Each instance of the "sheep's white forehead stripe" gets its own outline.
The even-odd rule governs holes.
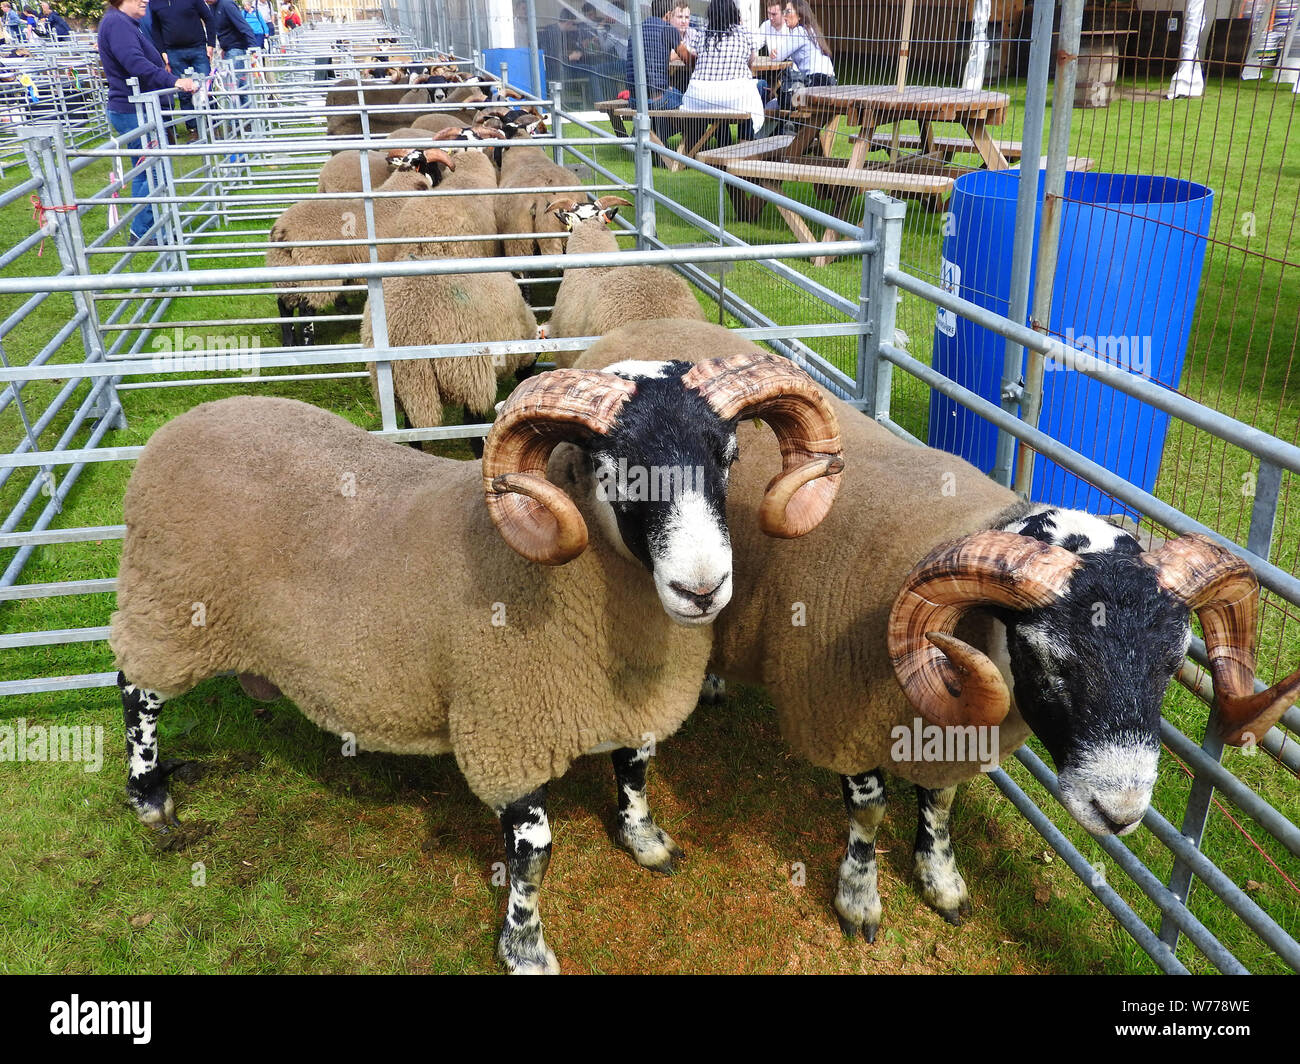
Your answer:
[[[625,379],[631,380],[642,379],[660,379],[669,375],[670,361],[648,361],[624,360],[604,367],[603,372],[616,374]]]
[[[1042,529],[1044,541],[1054,545],[1062,545],[1071,539],[1083,541],[1074,548],[1075,553],[1099,553],[1113,550],[1121,538],[1129,540],[1135,539],[1130,533],[1087,511],[1063,509],[1040,505],[1035,507],[1025,516],[1005,526],[1004,531],[1021,534],[1031,523]]]

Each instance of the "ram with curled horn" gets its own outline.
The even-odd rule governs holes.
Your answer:
[[[1059,775],[1061,800],[1073,818],[1095,835],[1127,834],[1137,828],[1150,804],[1160,752],[1161,704],[1170,679],[1184,662],[1195,612],[1205,632],[1222,738],[1230,744],[1259,739],[1300,693],[1300,672],[1255,695],[1253,650],[1259,589],[1249,567],[1231,551],[1200,535],[1183,536],[1147,553],[1133,535],[1098,516],[1022,501],[954,455],[905,442],[829,395],[855,488],[828,513],[816,536],[787,543],[759,534],[758,521],[768,495],[767,469],[784,447],[766,431],[743,425],[738,438],[747,460],[738,467],[729,491],[729,519],[738,565],[733,604],[717,621],[711,671],[718,677],[766,686],[789,744],[806,759],[839,774],[850,830],[833,905],[843,931],[874,939],[881,915],[875,856],[875,838],[885,811],[885,770],[916,786],[919,810],[913,865],[921,896],[953,924],[969,909],[969,893],[954,858],[948,823],[957,784],[990,770],[1035,732],[1053,758]],[[632,357],[666,328],[662,321],[628,323],[588,349],[575,365],[590,369]],[[726,329],[690,322],[673,324],[673,334],[684,350],[717,353],[726,347]]]
[[[655,744],[671,736],[696,705],[711,645],[711,625],[732,597],[734,574],[725,498],[740,419],[763,418],[783,443],[765,472],[774,478],[760,521],[770,535],[807,534],[827,515],[843,475],[835,417],[808,377],[788,362],[750,346],[736,357],[698,364],[668,361],[590,372],[560,369],[520,384],[503,405],[478,464],[428,456],[371,436],[341,418],[291,400],[247,396],[198,406],[155,432],[137,462],[124,502],[126,533],[111,633],[126,724],[129,802],[143,822],[167,831],[176,818],[157,738],[160,708],[210,677],[233,671],[252,697],[288,696],[309,719],[366,749],[411,754],[454,753],[469,788],[499,816],[511,889],[497,954],[511,972],[555,972],[559,967],[543,936],[537,900],[551,853],[546,787],[584,753],[611,753],[618,795],[615,840],[645,868],[672,874],[682,851],[653,820],[646,797],[646,769]],[[216,622],[197,628],[174,604],[196,600]]]

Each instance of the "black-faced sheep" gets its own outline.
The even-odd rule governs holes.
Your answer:
[[[669,737],[694,707],[709,652],[711,623],[731,598],[732,556],[723,512],[738,420],[763,417],[781,438],[783,457],[759,519],[773,535],[796,535],[816,526],[834,500],[842,467],[834,418],[805,375],[774,356],[658,366],[651,377],[559,370],[521,384],[504,406],[480,464],[435,458],[376,439],[341,418],[290,399],[242,397],[201,405],[157,430],[138,459],[124,501],[126,532],[111,630],[126,724],[129,802],[143,822],[163,829],[176,819],[156,741],[159,707],[210,677],[233,670],[261,695],[286,694],[311,720],[369,750],[423,754],[454,753],[470,787],[501,818],[511,887],[497,953],[512,972],[554,972],[559,966],[543,938],[537,899],[551,851],[545,789],[582,753],[611,747],[619,791],[636,799],[622,808],[617,838],[645,866],[671,872],[676,845],[650,818],[644,803],[646,740]],[[611,467],[658,470],[657,490],[633,495],[598,473]],[[204,604],[205,624],[195,625],[195,602]]]
[[[402,235],[404,242],[381,246],[379,257],[383,261],[405,258],[495,257],[501,248],[496,240],[436,240],[440,237],[493,236],[497,233],[493,191],[496,187],[497,172],[489,153],[493,144],[505,137],[500,131],[478,125],[471,129],[445,129],[432,136],[432,140],[443,153],[454,161],[454,170],[442,172],[438,185],[439,192],[481,191],[483,195],[430,196],[410,199],[403,204],[395,222],[396,235]]]
[[[1184,536],[1149,554],[1128,533],[1091,514],[1028,504],[952,454],[903,442],[846,404],[827,396],[838,417],[855,490],[836,506],[815,538],[780,544],[750,534],[749,524],[761,502],[772,441],[742,426],[738,439],[747,459],[736,470],[728,500],[738,567],[734,605],[716,626],[711,673],[767,687],[788,743],[807,760],[840,774],[850,836],[834,903],[843,931],[873,940],[881,916],[873,842],[885,808],[883,768],[917,785],[919,813],[913,865],[924,899],[953,924],[969,906],[968,890],[954,860],[948,825],[956,784],[992,767],[1034,731],[1057,763],[1063,804],[1093,835],[1126,834],[1136,829],[1150,802],[1160,750],[1159,721],[1164,690],[1183,660],[1190,636],[1189,611],[1196,610],[1204,629],[1228,743],[1263,734],[1300,692],[1300,671],[1264,693],[1253,695],[1254,640],[1258,585],[1245,562],[1202,536]],[[635,357],[663,327],[650,321],[619,329],[588,350],[577,365],[590,368]],[[718,327],[686,323],[674,333],[685,351],[725,352]]]
[[[497,232],[504,234],[538,234],[537,236],[507,238],[503,242],[505,256],[561,254],[565,245],[562,239],[542,238],[541,234],[564,232],[563,226],[555,216],[547,212],[547,206],[556,196],[547,192],[526,192],[499,196],[496,202]],[[503,190],[518,188],[561,188],[575,185],[577,180],[573,172],[553,162],[541,148],[532,146],[514,146],[501,150],[499,188]],[[507,128],[507,135],[511,142],[531,138],[531,128],[519,125],[513,134]]]
[[[705,316],[691,288],[683,278],[671,269],[649,266],[624,266],[565,270],[546,328],[546,338],[602,336],[628,322],[656,318],[703,321]],[[548,204],[548,212],[556,217],[570,234],[565,254],[617,253],[619,248],[615,235],[608,227],[620,205],[629,206],[628,201],[616,196],[603,196],[594,204],[564,199]],[[554,358],[557,367],[572,366],[582,351],[555,351]]]

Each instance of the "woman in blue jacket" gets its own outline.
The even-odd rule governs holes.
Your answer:
[[[255,36],[256,41],[255,48],[264,48],[266,38],[272,33],[263,15],[254,5],[252,0],[243,0],[243,16]]]
[[[108,87],[107,113],[114,133],[127,134],[138,126],[136,112],[129,99],[131,90],[126,83],[128,78],[137,78],[141,92],[172,88],[192,93],[199,89],[194,79],[173,76],[165,67],[160,53],[138,23],[147,10],[147,0],[109,0],[110,7],[106,10],[98,31],[98,48]],[[154,223],[152,206],[146,202],[131,223],[131,244],[156,245],[156,239],[145,239],[145,235]],[[133,181],[132,198],[145,199],[150,194],[146,176],[142,171]],[[138,137],[122,145],[128,149],[138,149],[140,145]],[[133,161],[133,168],[142,161],[138,158]]]

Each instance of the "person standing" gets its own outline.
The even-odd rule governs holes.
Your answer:
[[[43,0],[40,6],[41,16],[38,22],[38,32],[43,36],[51,37],[55,40],[63,40],[71,37],[72,31],[70,26],[61,14],[53,10],[51,3],[47,0]]]
[[[210,71],[210,61],[216,40],[213,16],[204,0],[149,0],[143,24],[169,70],[182,75],[190,67],[197,74],[207,75]],[[193,111],[193,99],[191,93],[181,93],[180,108]],[[192,116],[186,123],[192,134],[198,135],[197,121]]]
[[[148,0],[108,0],[109,6],[98,28],[98,50],[108,86],[107,112],[111,127],[116,134],[130,133],[139,123],[130,100],[131,90],[126,83],[128,78],[138,78],[140,91],[145,92],[174,88],[183,92],[197,92],[198,84],[191,79],[176,76],[166,69],[162,56],[140,24],[146,12]],[[131,223],[131,244],[157,244],[155,239],[145,239],[145,235],[154,223],[152,206],[146,202]],[[134,178],[131,197],[143,200],[149,196],[147,176],[142,171]],[[140,149],[138,137],[122,145],[128,150]],[[136,157],[132,165],[137,167],[142,160]]]
[[[267,27],[266,33],[268,39],[277,36],[278,22],[274,0],[254,0],[255,9],[261,17]]]
[[[9,43],[16,44],[21,43],[22,27],[22,18],[7,0],[0,2],[0,15],[3,19],[3,27],[5,35]]]
[[[248,50],[257,47],[255,34],[244,17],[243,11],[231,0],[208,0],[213,15],[217,38],[224,56],[231,60],[240,90],[247,89],[246,61]],[[248,96],[242,91],[239,97],[240,106],[248,107]]]
[[[254,47],[260,49],[264,47],[267,37],[271,35],[271,30],[259,8],[254,5],[253,0],[243,0],[243,16],[253,34],[255,42]]]

